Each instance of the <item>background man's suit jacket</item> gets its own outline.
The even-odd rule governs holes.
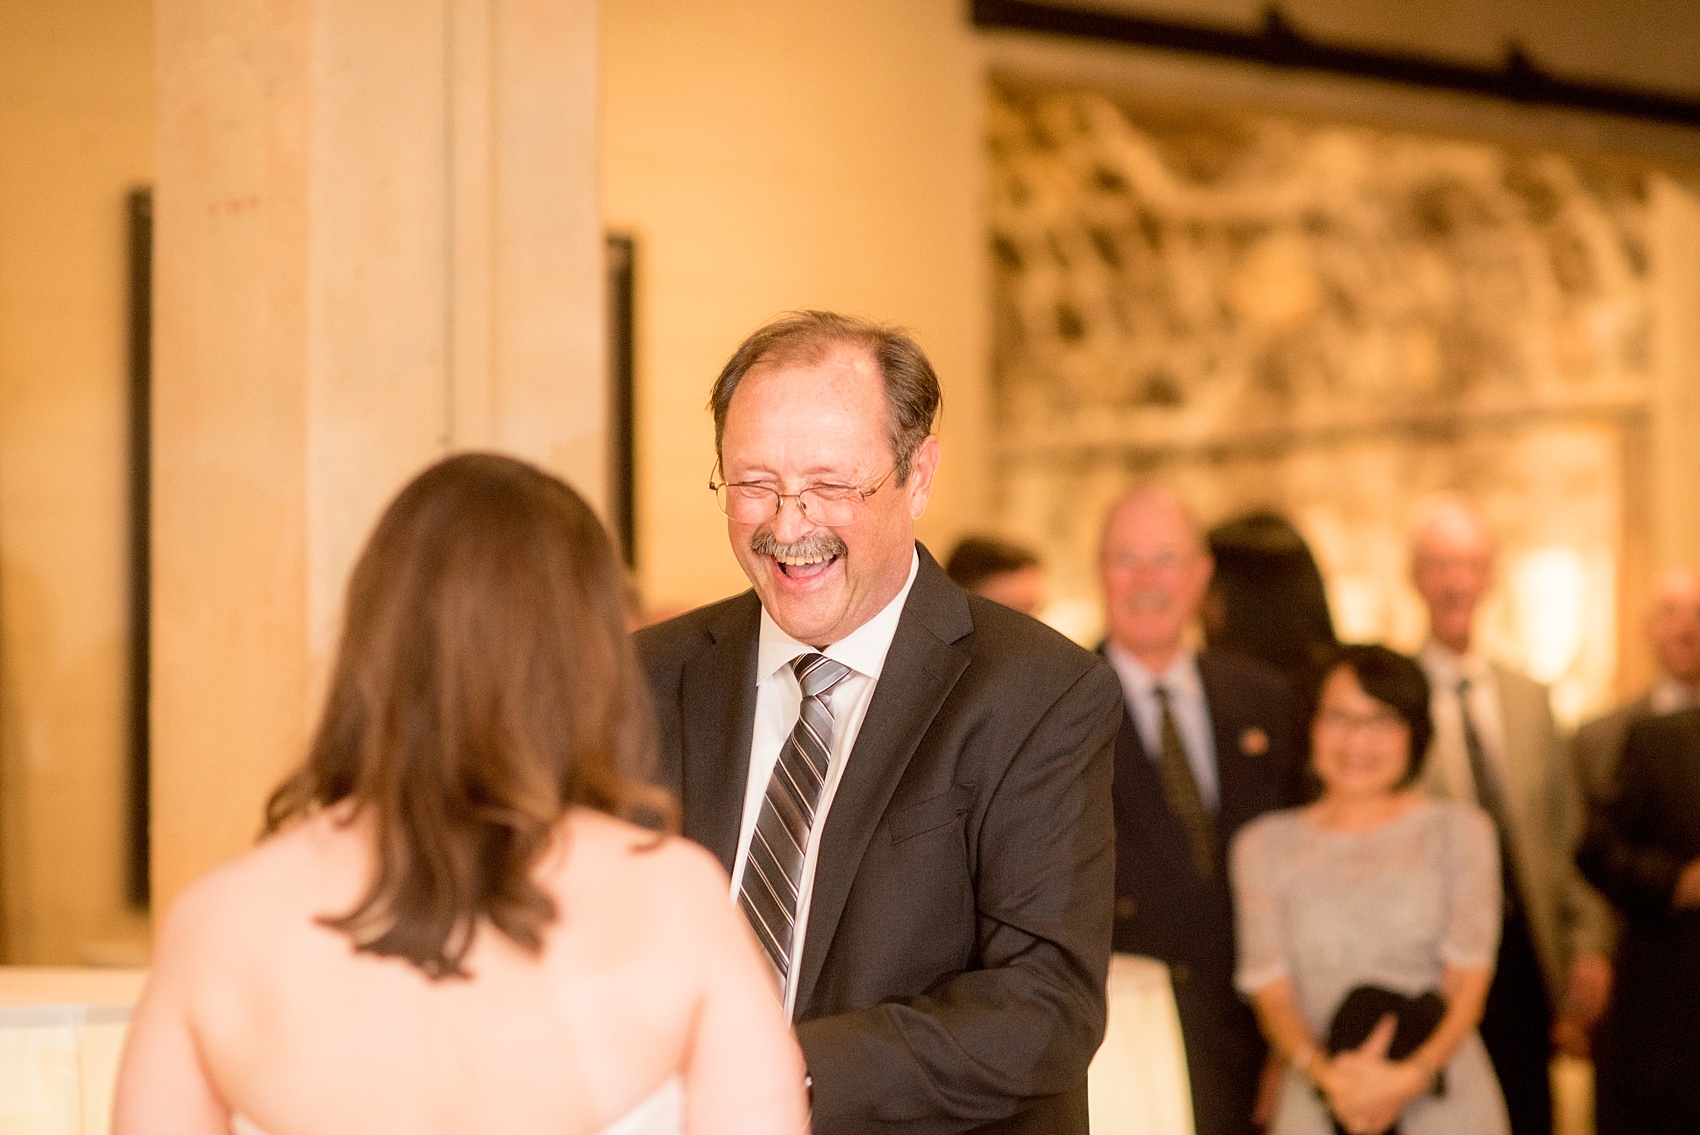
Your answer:
[[[1494,664],[1492,668],[1499,699],[1505,751],[1501,773],[1510,829],[1508,835],[1527,921],[1554,1010],[1567,989],[1569,965],[1578,952],[1610,957],[1614,933],[1610,909],[1581,876],[1573,860],[1584,820],[1574,769],[1554,724],[1546,687],[1513,670]],[[1466,755],[1437,743],[1423,772],[1420,786],[1439,798],[1474,801],[1473,782]]]
[[[1200,1135],[1249,1132],[1263,1048],[1254,1015],[1232,987],[1236,936],[1226,869],[1228,843],[1243,824],[1265,812],[1296,803],[1301,775],[1295,707],[1289,687],[1279,672],[1258,661],[1222,651],[1204,651],[1198,660],[1216,748],[1220,798],[1216,821],[1218,873],[1211,881],[1200,880],[1193,866],[1186,828],[1169,808],[1156,763],[1147,754],[1131,712],[1125,712],[1117,744],[1114,790],[1117,831],[1115,951],[1155,957],[1169,964],[1186,1045],[1196,1124]]]
[[[1596,810],[1578,859],[1587,875],[1625,915],[1627,929],[1619,950],[1613,1005],[1602,1033],[1599,1050],[1601,1133],[1693,1129],[1668,1122],[1673,1102],[1692,1119],[1700,1113],[1700,910],[1672,911],[1671,900],[1681,869],[1700,855],[1700,708],[1663,716],[1648,716],[1630,726],[1619,772],[1617,797],[1607,808]]]
[[[1120,686],[1107,664],[1026,616],[960,591],[922,547],[918,573],[857,740],[825,821],[797,993],[797,1031],[814,1083],[814,1130],[821,1135],[970,1132],[1069,1135],[1087,1132],[1085,1076],[1103,1032],[1113,896],[1112,746],[1120,715]],[[708,847],[730,872],[740,830],[753,722],[760,607],[753,591],[639,632],[637,644],[658,704],[665,783],[681,798],[684,834]]]
[[[1579,786],[1586,804],[1590,807],[1607,803],[1614,797],[1617,771],[1629,729],[1637,721],[1653,714],[1652,695],[1648,692],[1602,716],[1583,724],[1572,739],[1571,752]]]

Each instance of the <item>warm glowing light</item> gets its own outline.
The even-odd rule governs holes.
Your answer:
[[[1524,665],[1533,678],[1551,684],[1565,675],[1578,656],[1584,638],[1588,575],[1582,556],[1571,548],[1559,546],[1538,547],[1516,557],[1510,576],[1514,628],[1524,654]]]

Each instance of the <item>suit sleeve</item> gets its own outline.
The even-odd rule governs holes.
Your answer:
[[[1660,772],[1661,735],[1656,722],[1644,721],[1631,728],[1619,769],[1619,791],[1614,801],[1592,810],[1588,831],[1576,858],[1584,874],[1615,904],[1629,914],[1660,919],[1669,913],[1677,880],[1686,862],[1681,856],[1657,844],[1653,838],[1658,812],[1665,804]]]
[[[1571,764],[1586,808],[1591,808],[1609,801],[1613,796],[1617,769],[1625,739],[1626,726],[1620,712],[1586,723],[1579,728],[1572,739],[1570,747]]]
[[[797,1030],[814,1083],[814,1123],[817,1131],[946,1133],[965,1131],[1014,1114],[1028,1101],[1079,1089],[1104,1032],[1106,983],[1113,918],[1114,832],[1111,796],[1114,739],[1121,715],[1120,687],[1108,666],[1099,662],[1049,708],[1009,762],[992,791],[979,825],[976,866],[977,956],[922,995],[805,1022]]]

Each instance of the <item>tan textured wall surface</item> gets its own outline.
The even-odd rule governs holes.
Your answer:
[[[0,960],[61,964],[80,963],[91,944],[146,935],[124,902],[126,673],[126,483],[127,297],[126,192],[151,178],[153,117],[150,5],[146,0],[9,0],[0,6]]]

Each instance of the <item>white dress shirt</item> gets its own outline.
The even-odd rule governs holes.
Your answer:
[[[1112,641],[1106,644],[1105,653],[1117,673],[1147,757],[1155,764],[1162,758],[1161,722],[1162,710],[1154,690],[1160,685],[1168,691],[1171,712],[1201,799],[1208,811],[1216,812],[1219,804],[1219,782],[1214,735],[1196,653],[1184,648],[1163,672],[1153,675],[1139,660]]]
[[[1669,714],[1690,708],[1700,703],[1700,691],[1668,674],[1662,674],[1650,691],[1649,704],[1652,713],[1659,715]]]
[[[1468,697],[1470,714],[1488,762],[1492,765],[1502,788],[1506,784],[1504,731],[1497,680],[1487,659],[1474,652],[1461,655],[1430,639],[1416,656],[1431,684],[1431,713],[1434,732],[1431,759],[1440,761],[1446,780],[1460,797],[1478,804],[1464,739],[1462,710],[1458,694],[1459,681],[1469,679]]]
[[[851,670],[826,696],[834,719],[828,767],[805,850],[792,943],[790,972],[797,973],[804,946],[821,834],[846,762],[865,716],[920,563],[916,552],[905,585],[878,614],[843,639],[819,652]],[[737,902],[748,850],[775,764],[800,715],[801,688],[790,665],[799,656],[817,652],[816,647],[800,642],[781,630],[763,608],[760,618],[756,705],[745,800],[731,888],[732,901]],[[795,1010],[795,984],[787,982],[785,1002],[787,1016]]]

